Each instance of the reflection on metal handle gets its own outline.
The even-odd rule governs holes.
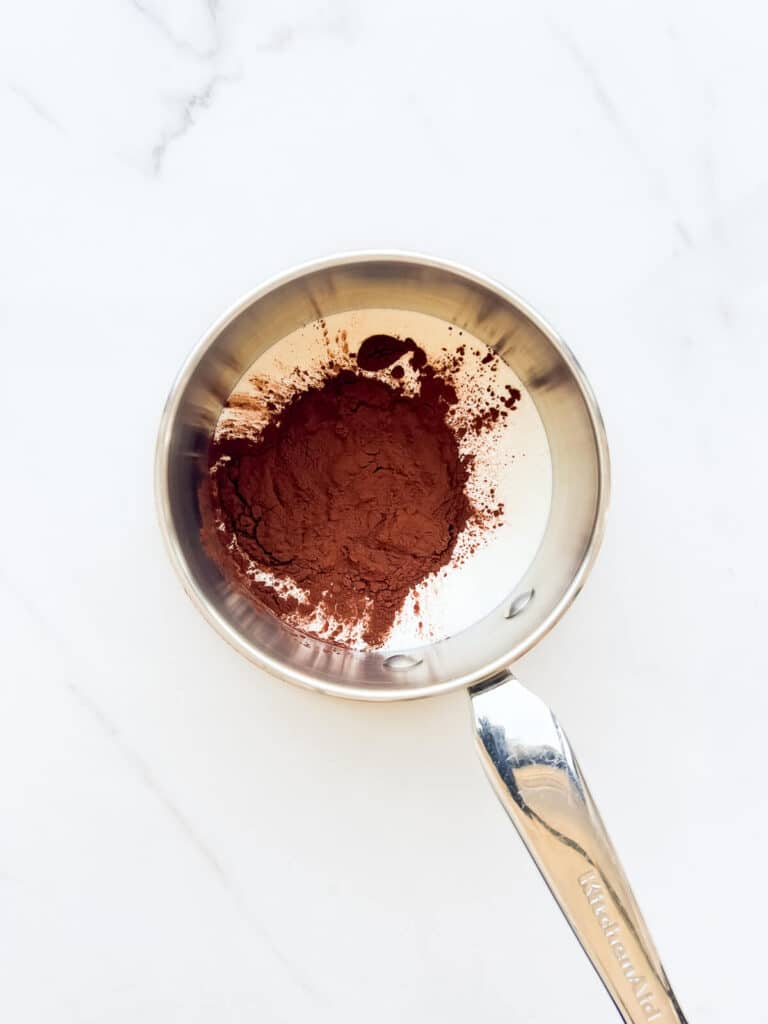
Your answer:
[[[553,894],[627,1024],[654,1022],[661,1024],[685,1024],[685,1019],[672,991],[638,907],[563,730],[549,708],[509,675],[470,690],[479,751],[487,774]]]

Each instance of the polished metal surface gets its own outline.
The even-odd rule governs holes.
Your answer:
[[[421,697],[476,683],[510,664],[546,634],[576,597],[594,560],[603,531],[608,495],[608,447],[597,404],[577,361],[552,329],[520,299],[491,280],[452,264],[408,253],[356,253],[304,266],[269,283],[241,301],[206,334],[183,367],[169,397],[160,427],[156,458],[156,491],[160,522],[173,565],[190,597],[206,618],[230,644],[256,664],[285,680],[338,696],[377,701]],[[267,612],[262,613],[223,579],[200,546],[197,490],[206,468],[208,441],[232,387],[257,356],[294,329],[317,318],[347,310],[386,307],[431,314],[467,330],[493,348],[518,374],[536,405],[546,431],[552,460],[553,494],[547,530],[536,557],[522,579],[509,579],[509,595],[494,611],[459,634],[406,653],[407,659],[345,650],[298,633]],[[533,598],[509,616],[511,599],[529,591]]]
[[[477,743],[488,777],[584,949],[627,1023],[656,1022],[663,1024],[685,1024],[685,1019],[672,991],[644,921],[568,741],[557,719],[544,703],[507,674],[470,692]]]

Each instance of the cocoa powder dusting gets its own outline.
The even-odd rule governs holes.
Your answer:
[[[212,441],[209,456],[210,474],[200,488],[203,544],[224,575],[252,598],[282,618],[299,623],[318,611],[330,629],[328,637],[340,641],[345,627],[361,627],[361,638],[369,649],[383,645],[407,597],[419,584],[448,565],[466,525],[484,518],[496,526],[503,507],[474,508],[466,492],[473,457],[460,451],[459,440],[468,431],[485,431],[514,407],[521,396],[510,389],[471,414],[459,430],[449,421],[458,396],[449,374],[438,372],[414,340],[375,334],[365,340],[343,369],[329,359],[320,378],[308,384],[297,371],[300,387],[279,406],[266,401],[269,417],[257,436],[224,433]],[[405,388],[403,359],[415,380]],[[388,380],[370,375],[387,369]]]

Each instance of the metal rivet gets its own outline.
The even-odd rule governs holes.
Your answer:
[[[416,667],[422,663],[422,659],[405,654],[395,654],[386,658],[383,663],[385,668],[395,671],[401,671]]]
[[[535,595],[535,591],[533,588],[516,596],[512,601],[506,615],[507,620],[513,618],[520,614],[529,604]]]

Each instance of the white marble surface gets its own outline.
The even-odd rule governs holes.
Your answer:
[[[499,278],[527,297],[561,330],[586,366],[604,409],[612,444],[615,490],[605,548],[588,588],[554,634],[519,665],[519,674],[556,707],[570,730],[691,1022],[768,1020],[763,995],[768,837],[764,747],[768,666],[765,641],[768,228],[766,12],[758,3],[435,3],[247,3],[243,0],[30,0],[5,10],[1,62],[0,314],[4,484],[0,536],[0,1019],[15,1024],[129,1022],[437,1021],[612,1022],[616,1015],[487,786],[471,745],[464,695],[403,706],[353,706],[288,688],[242,663],[196,615],[167,566],[153,512],[151,461],[155,430],[166,391],[181,359],[211,319],[249,287],[292,263],[346,248],[403,247],[455,258]]]

